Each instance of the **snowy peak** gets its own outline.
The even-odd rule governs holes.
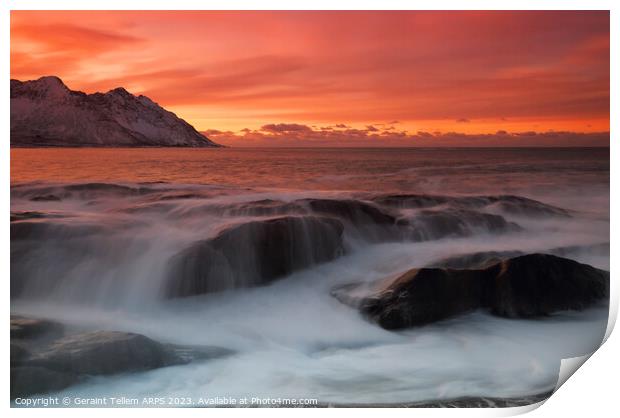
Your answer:
[[[70,92],[70,91],[60,78],[53,76],[46,76],[35,80],[23,83],[21,81],[12,79],[11,82],[11,98],[14,98],[14,92],[18,95],[27,95],[33,98],[41,97],[42,98],[47,97],[53,99],[65,98]]]
[[[169,146],[182,147],[214,147],[219,146],[197,131],[188,123],[160,106],[146,96],[135,96],[120,86],[105,93],[86,94],[82,92],[70,90],[57,76],[46,76],[35,80],[27,81],[11,80],[11,146],[65,146],[144,147],[148,146],[165,147]]]

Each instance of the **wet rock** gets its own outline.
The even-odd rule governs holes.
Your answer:
[[[508,214],[531,217],[547,217],[551,216],[560,217],[571,217],[570,211],[551,205],[546,204],[535,200],[515,195],[463,196],[447,196],[412,194],[397,194],[393,195],[384,195],[373,198],[373,201],[381,205],[403,209],[403,208],[416,209],[430,208],[442,205],[454,208],[467,209],[480,209],[497,211]]]
[[[287,202],[269,199],[256,200],[258,201],[243,202],[225,205],[213,206],[212,208],[220,213],[220,214],[230,216],[272,216],[292,214],[302,215],[309,212],[300,205],[293,202]]]
[[[609,292],[609,277],[608,273],[585,264],[551,255],[533,254],[508,259],[489,267],[484,271],[488,277],[486,300],[482,303],[495,315],[512,318],[525,318],[542,316],[564,310],[581,310],[608,296]]]
[[[530,318],[548,315],[558,311],[584,309],[607,297],[609,293],[609,276],[607,272],[567,259],[545,254],[530,254],[504,260],[480,269],[452,269],[430,268],[413,269],[395,278],[389,278],[368,284],[353,284],[333,289],[332,294],[343,303],[357,307],[366,317],[387,329],[399,329],[423,325],[478,309],[486,309],[494,315],[511,318]]]
[[[375,202],[382,205],[397,208],[428,208],[449,202],[450,198],[445,196],[414,194],[396,194],[390,195],[379,196],[372,199]]]
[[[76,183],[74,184],[28,184],[16,185],[11,187],[11,198],[16,198],[27,199],[31,201],[59,201],[67,199],[77,199],[88,200],[95,199],[107,196],[128,197],[136,197],[164,191],[164,189],[139,186],[132,186],[110,183]]]
[[[486,206],[489,208],[495,207],[502,212],[514,215],[528,217],[569,217],[571,216],[570,212],[564,209],[550,205],[531,199],[519,196],[507,195],[501,196],[490,196],[485,198],[490,202]]]
[[[54,201],[59,201],[62,199],[61,198],[55,195],[51,194],[45,194],[43,195],[37,195],[30,198],[31,201],[39,202]]]
[[[369,284],[343,286],[333,290],[332,295],[345,304],[357,307],[367,317],[386,329],[398,329],[425,325],[479,308],[483,295],[483,287],[477,271],[467,270],[454,270],[423,268],[408,271],[395,279],[385,280]]]
[[[342,200],[328,199],[304,199],[296,201],[296,203],[307,205],[312,211],[319,214],[333,216],[352,223],[356,225],[372,224],[379,225],[392,225],[396,223],[396,218],[390,214],[386,213],[372,204],[357,200],[349,199]]]
[[[42,367],[23,366],[21,367],[12,367],[10,371],[10,393],[11,399],[19,397],[25,397],[60,390],[77,383],[79,379],[77,375],[70,373],[61,372]]]
[[[485,251],[456,255],[433,262],[425,267],[451,268],[456,269],[479,269],[487,267],[503,260],[524,255],[524,251],[514,250],[508,250],[506,251]],[[597,243],[599,244],[556,247],[545,250],[543,253],[566,258],[574,258],[582,254],[609,257],[610,248],[609,243]]]
[[[11,315],[10,320],[10,333],[11,339],[24,339],[35,338],[50,334],[55,335],[63,334],[63,326],[57,322],[41,319],[32,318],[18,315]]]
[[[341,222],[331,218],[311,216],[297,217],[284,217],[255,221],[233,226],[222,231],[214,238],[195,243],[172,258],[169,265],[166,296],[173,297],[189,296],[235,288],[255,286],[265,284],[308,266],[332,260],[343,254],[343,226]]]
[[[222,347],[208,346],[189,346],[160,343],[140,334],[111,331],[99,331],[76,333],[63,337],[48,331],[50,324],[61,325],[51,321],[28,318],[28,322],[24,322],[23,317],[12,316],[11,354],[11,397],[23,397],[60,390],[92,376],[144,371],[162,367],[188,363],[192,361],[202,361],[233,354],[233,351]],[[19,319],[22,328],[29,329],[29,333],[20,332],[14,335],[13,318]]]
[[[52,213],[48,213],[36,211],[11,211],[10,218],[10,222],[34,219],[51,218],[56,218],[63,216],[58,214]]]
[[[10,236],[11,242],[22,240],[32,240],[55,239],[63,240],[73,238],[82,238],[85,236],[105,232],[105,228],[101,225],[96,224],[64,222],[48,220],[32,220],[28,221],[18,221],[10,223]]]
[[[488,251],[465,254],[454,256],[439,260],[426,267],[431,267],[457,269],[481,269],[497,263],[505,259],[519,256],[524,254],[520,251],[515,250],[511,251]]]
[[[68,336],[55,341],[44,351],[40,353],[32,360],[30,364],[64,373],[95,375],[101,375],[148,370],[181,363],[181,360],[163,345],[140,334],[110,331],[96,331]]]
[[[501,216],[492,214],[469,210],[457,209],[447,209],[445,210],[422,210],[411,219],[406,222],[409,226],[411,230],[410,236],[415,240],[431,240],[449,237],[458,237],[471,235],[477,232],[494,233],[499,233],[522,230],[520,226],[513,222],[509,222]]]
[[[31,355],[30,351],[23,346],[19,344],[11,342],[10,347],[10,361],[11,367],[16,366],[20,364],[24,361],[28,359]]]

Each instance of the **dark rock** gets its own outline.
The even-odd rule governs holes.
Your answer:
[[[342,302],[356,307],[367,317],[387,329],[399,329],[426,324],[481,308],[487,309],[494,315],[511,318],[528,318],[544,316],[563,310],[582,310],[609,296],[609,276],[607,272],[567,259],[545,254],[531,254],[501,261],[481,269],[451,269],[429,268],[413,269],[394,279],[390,278],[369,284],[354,284],[335,288],[332,294]]]
[[[373,198],[374,202],[386,206],[397,208],[430,208],[441,205],[464,209],[495,209],[508,214],[532,217],[533,216],[542,216],[571,217],[570,211],[531,199],[519,196],[512,195],[480,196],[444,196],[412,194],[398,194],[394,195],[384,195]]]
[[[204,210],[226,216],[272,216],[293,214],[298,215],[308,214],[308,210],[296,203],[269,199],[264,199],[255,201],[234,203],[232,204],[212,205],[206,206]]]
[[[554,312],[564,310],[581,310],[606,297],[609,293],[609,276],[606,272],[572,260],[544,254],[533,254],[507,259],[484,270],[489,277],[487,299],[482,303],[495,315],[512,318],[524,318],[548,315]]]
[[[459,269],[482,269],[506,259],[523,255],[521,251],[514,250],[512,251],[488,251],[465,254],[454,256],[439,260],[427,266],[428,267],[442,268]]]
[[[11,187],[11,198],[22,199],[27,199],[31,201],[59,201],[67,199],[79,199],[84,200],[95,199],[108,196],[129,197],[137,197],[166,191],[165,189],[142,186],[130,186],[121,184],[107,183],[76,183],[72,184],[28,184],[16,185]]]
[[[62,325],[52,321],[11,315],[11,397],[21,397],[63,389],[90,376],[143,371],[195,361],[202,361],[233,354],[232,350],[214,346],[190,346],[171,344],[162,344],[140,334],[110,331],[100,331],[77,333],[62,337],[62,333],[56,331],[65,329]]]
[[[485,206],[495,206],[502,212],[514,215],[529,217],[569,217],[571,216],[570,212],[564,209],[550,205],[531,199],[519,196],[507,195],[501,196],[492,196],[486,197],[490,203]]]
[[[398,208],[427,208],[444,204],[450,201],[451,198],[444,196],[413,194],[397,194],[395,195],[389,195],[379,196],[372,199],[375,202],[382,205]]]
[[[296,201],[296,203],[305,204],[314,212],[319,214],[333,216],[350,222],[356,225],[372,224],[379,225],[392,225],[396,223],[396,218],[390,214],[384,212],[380,209],[372,204],[357,200],[347,199],[343,200],[325,199],[303,199]]]
[[[148,370],[181,363],[180,359],[163,345],[140,334],[109,331],[96,331],[87,333],[76,334],[57,340],[46,350],[40,353],[32,360],[30,364],[64,373],[95,375],[103,375],[134,371]]]
[[[59,218],[63,216],[61,215],[52,213],[48,213],[35,211],[11,211],[10,218],[10,222],[34,219],[53,218]]]
[[[456,237],[472,235],[477,232],[487,232],[496,233],[521,230],[520,226],[513,222],[508,222],[502,216],[469,210],[459,209],[447,209],[445,210],[422,210],[413,218],[407,222],[411,229],[411,237],[415,240],[431,240],[449,237]]]
[[[43,195],[39,195],[31,197],[30,200],[33,201],[37,202],[42,201],[59,201],[62,199],[61,198],[55,195],[51,194],[47,194]]]
[[[386,329],[398,329],[428,324],[479,308],[483,295],[483,287],[477,271],[469,270],[453,270],[424,268],[411,270],[392,280],[386,280],[359,287],[342,287],[334,289],[332,293],[337,299],[349,305],[355,306],[366,316]]]
[[[47,220],[48,221],[31,220],[29,221],[16,221],[10,223],[10,236],[11,242],[22,240],[64,239],[73,238],[81,238],[85,236],[103,232],[105,231],[104,226],[96,224],[76,223]]]
[[[31,355],[30,351],[23,346],[19,344],[11,342],[10,347],[10,361],[11,367],[17,366],[30,357]]]
[[[250,222],[233,226],[222,231],[214,238],[199,242],[182,251],[171,259],[169,268],[166,295],[170,297],[189,296],[235,288],[262,285],[306,267],[331,260],[343,254],[343,225],[336,219],[312,216],[298,217],[287,216],[278,218]]]
[[[11,315],[10,320],[10,333],[11,339],[24,339],[35,338],[50,334],[55,335],[63,334],[63,326],[57,322],[40,319],[31,318],[17,315]]]
[[[524,255],[524,251],[514,250],[509,250],[505,251],[485,251],[456,255],[436,261],[425,267],[432,267],[462,269],[482,269],[503,260]],[[547,249],[542,253],[567,258],[574,258],[581,254],[591,254],[600,256],[609,257],[610,248],[609,243],[599,243],[591,245],[581,245],[558,247]]]
[[[19,397],[25,397],[60,390],[77,383],[79,379],[77,375],[70,373],[61,372],[41,367],[24,366],[20,367],[12,367],[10,371],[10,393],[11,399]]]

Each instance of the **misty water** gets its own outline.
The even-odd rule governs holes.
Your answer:
[[[227,347],[236,353],[230,356],[138,373],[93,378],[60,392],[71,396],[288,397],[339,403],[395,403],[474,396],[513,397],[544,393],[555,388],[561,358],[580,356],[597,349],[605,332],[608,310],[605,304],[579,312],[562,312],[537,320],[504,320],[481,311],[418,328],[395,332],[382,329],[329,295],[335,285],[385,278],[453,256],[484,251],[546,252],[565,247],[563,256],[609,271],[609,153],[607,149],[40,149],[12,149],[11,204],[13,223],[26,225],[12,231],[12,292],[18,279],[20,291],[11,296],[12,313],[55,319],[77,329],[100,329],[138,332],[160,342]],[[475,212],[497,215],[521,228],[498,231],[465,219],[465,232],[413,240],[391,235],[374,225],[344,222],[344,255],[328,262],[313,265],[267,285],[183,298],[165,298],[164,291],[171,258],[179,251],[230,226],[282,216],[255,210],[262,205],[278,208],[316,198],[359,201],[374,205],[377,197],[388,193],[450,196],[520,196],[570,211],[570,217],[532,216],[489,202]],[[398,218],[416,219],[418,208],[383,208]],[[436,210],[452,210],[446,203]]]

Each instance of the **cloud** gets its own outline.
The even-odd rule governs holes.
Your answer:
[[[296,121],[309,124],[319,120],[330,125],[342,121],[359,126],[378,121],[389,121],[399,128],[398,120],[410,127],[419,121],[444,121],[437,124],[423,124],[425,130],[448,130],[465,114],[472,120],[468,130],[481,121],[496,121],[493,130],[508,128],[501,118],[524,123],[530,129],[539,120],[541,129],[577,129],[575,121],[592,124],[592,130],[609,130],[609,11],[272,11],[19,11],[11,11],[11,78],[30,79],[45,75],[58,75],[75,90],[106,91],[122,85],[132,92],[145,94],[165,107],[184,107],[181,115],[203,130],[210,126],[203,120],[234,120],[234,126],[258,126],[257,121]]]
[[[66,54],[74,52],[79,53],[99,53],[144,41],[140,38],[118,32],[95,29],[70,23],[56,23],[54,24],[12,24],[11,29],[11,35],[17,42],[25,40],[37,46],[41,52]],[[77,57],[73,58],[88,58],[86,57]]]
[[[313,128],[307,125],[292,123],[276,123],[265,125],[258,130],[244,129],[237,133],[229,131],[209,130],[203,132],[212,140],[229,146],[337,146],[342,147],[355,146],[420,147],[450,146],[457,147],[479,147],[560,146],[609,146],[609,132],[591,133],[584,133],[564,131],[552,132],[536,132],[532,131],[516,132],[500,131],[489,134],[467,134],[459,132],[449,132],[445,133],[420,131],[413,133],[407,131],[379,130],[371,124],[363,129],[352,128],[342,123],[335,126],[347,126],[343,128],[328,126]]]
[[[306,125],[293,123],[289,124],[285,123],[281,123],[277,124],[271,124],[263,125],[261,128],[262,131],[274,134],[284,134],[294,132],[292,133],[305,132],[314,132],[312,128]]]
[[[471,121],[469,119],[465,118],[460,118],[455,121],[458,123],[470,123]]]

